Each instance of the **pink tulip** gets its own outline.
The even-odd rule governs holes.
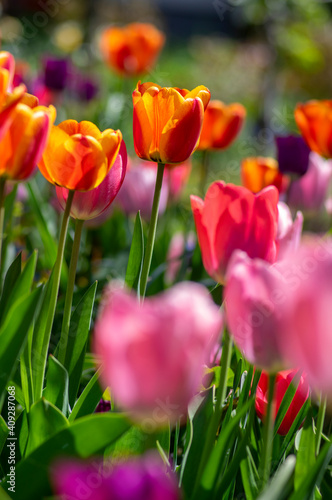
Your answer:
[[[289,431],[293,423],[305,402],[309,396],[309,387],[306,375],[302,374],[298,383],[296,391],[289,407],[277,431],[278,434],[282,435],[286,435]],[[275,388],[275,418],[276,416],[286,392],[299,370],[288,370],[279,372],[276,377]],[[262,420],[264,420],[266,414],[268,402],[268,386],[269,388],[268,373],[262,372],[257,388],[256,393],[255,407],[258,417]]]
[[[219,308],[215,305],[204,287],[193,282],[184,282],[155,297],[145,299],[144,304],[139,304],[135,295],[119,288],[111,289],[106,296],[95,327],[94,336],[94,351],[99,358],[103,370],[101,375],[104,385],[109,387],[117,404],[133,413],[134,418],[145,419],[142,423],[153,427],[165,425],[169,419],[174,421],[185,413],[188,403],[199,387],[204,363],[207,359],[221,331],[222,319]]]
[[[276,235],[277,229],[278,211],[277,207],[278,199],[278,191],[274,186],[270,186],[255,194],[243,187],[230,184],[226,184],[222,181],[216,181],[209,187],[204,201],[196,196],[191,196],[191,204],[204,266],[209,275],[219,282],[223,282],[227,266],[232,253],[237,249],[243,250],[252,258],[260,258],[272,263],[276,260],[277,252]]]
[[[124,141],[122,141],[118,155],[111,169],[102,183],[96,188],[86,192],[75,191],[70,214],[74,219],[85,220],[93,219],[105,214],[119,191],[125,178],[127,162],[127,153]],[[56,190],[57,198],[62,208],[65,209],[66,203],[68,196],[68,189],[56,186]]]
[[[177,201],[181,195],[182,192],[185,186],[188,181],[191,171],[191,158],[182,163],[175,165],[165,165],[166,168],[165,173],[166,182],[168,183],[169,192],[169,196],[171,200]]]
[[[326,160],[318,155],[317,153],[311,152],[309,158],[309,166],[307,172],[299,179],[291,183],[288,194],[288,203],[290,206],[305,210],[320,210],[323,206],[327,195],[328,189],[332,175],[332,160]]]
[[[123,186],[117,200],[124,212],[128,215],[135,215],[139,209],[142,217],[146,219],[150,218],[152,207],[157,171],[156,166],[150,162],[141,161],[129,166]],[[160,215],[165,211],[167,203],[169,190],[168,189],[167,183],[164,182],[162,186],[159,208],[159,213]]]
[[[224,291],[226,318],[230,333],[238,347],[249,362],[270,372],[276,372],[284,367],[283,353],[279,346],[280,323],[284,304],[283,297],[278,294],[282,284],[282,275],[266,262],[258,259],[251,260],[244,252],[236,251],[233,256],[228,267],[226,278],[226,286]]]
[[[291,366],[297,366],[307,373],[309,383],[312,388],[332,396],[332,365],[331,361],[332,345],[331,325],[332,315],[332,240],[315,239],[304,242],[296,253],[284,260],[278,264],[284,277],[284,286],[282,290],[287,309],[283,308],[284,312],[279,341],[285,357]]]
[[[278,253],[278,260],[282,259],[286,256],[288,252],[293,252],[299,247],[302,232],[303,222],[303,216],[302,212],[298,211],[293,222],[292,216],[289,208],[286,203],[282,202],[278,202],[278,226],[277,231]]]

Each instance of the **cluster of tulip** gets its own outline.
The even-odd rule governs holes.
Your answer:
[[[288,204],[308,209],[320,208],[324,202],[332,168],[327,159],[332,157],[332,105],[330,101],[312,102],[297,107],[295,117],[303,137],[277,138],[278,162],[271,158],[245,158],[242,163],[242,187],[216,180],[208,189],[204,200],[191,195],[191,205],[204,267],[213,280],[224,286],[224,314],[201,283],[183,282],[156,296],[145,298],[155,238],[158,215],[166,178],[169,190],[175,197],[190,171],[187,161],[197,148],[203,151],[226,148],[237,138],[247,114],[242,105],[210,101],[210,91],[202,85],[190,90],[164,87],[139,81],[133,93],[133,131],[135,151],[139,158],[158,165],[156,169],[138,166],[156,176],[154,198],[150,197],[144,215],[151,217],[145,253],[140,270],[136,294],[117,283],[111,283],[104,293],[93,332],[93,351],[102,369],[101,378],[104,387],[111,389],[112,399],[136,421],[159,427],[185,420],[189,403],[199,391],[205,364],[220,342],[223,324],[245,358],[259,370],[264,370],[257,388],[256,411],[269,428],[273,423],[272,401],[275,392],[276,412],[291,381],[298,376],[299,382],[295,395],[278,429],[279,434],[286,434],[309,395],[309,387],[317,396],[332,397],[332,372],[330,365],[332,338],[329,332],[330,306],[332,298],[332,244],[328,237],[301,242],[303,215],[297,212],[294,222]],[[124,182],[127,169],[127,150],[120,130],[108,129],[102,132],[92,122],[68,120],[54,126],[55,108],[39,106],[36,98],[26,93],[24,85],[13,87],[14,58],[3,51],[0,55],[0,194],[3,220],[4,185],[7,179],[18,181],[26,180],[34,173],[36,164],[47,181],[56,186],[56,193],[64,213],[49,299],[45,338],[50,338],[56,305],[69,215],[76,220],[76,232],[69,275],[60,343],[56,356],[66,369],[68,340],[77,259],[83,222],[106,214]],[[87,498],[104,498],[102,491],[120,491],[118,498],[180,498],[174,476],[166,476],[148,455],[140,462],[128,462],[102,474],[104,480],[91,492],[87,491],[91,466],[72,463],[55,465],[53,477],[56,492],[76,498],[72,478],[79,479]],[[112,28],[103,33],[102,46],[106,60],[122,74],[136,75],[152,65],[164,42],[164,36],[152,27],[132,25],[124,29]],[[225,397],[232,344],[226,330],[222,347],[221,367],[224,374],[219,383],[218,398],[211,426],[211,434],[204,445],[197,482],[202,478],[207,454],[214,442]],[[129,213],[138,202],[144,210],[144,200],[133,203],[134,191],[123,189],[118,196]],[[262,472],[264,485],[269,477],[269,457],[266,451]],[[127,171],[139,191],[139,177],[135,180],[135,167]],[[125,491],[128,474],[132,490]],[[291,173],[302,177],[290,180]],[[41,397],[43,380],[39,379]]]

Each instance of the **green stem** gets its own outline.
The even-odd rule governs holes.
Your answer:
[[[220,363],[221,369],[219,386],[217,390],[217,398],[213,414],[212,416],[204,445],[199,467],[195,482],[193,498],[196,498],[196,494],[198,490],[202,475],[210,454],[213,449],[223,409],[223,403],[226,397],[228,372],[230,364],[232,351],[232,342],[226,330],[225,332],[223,340],[221,361]]]
[[[5,194],[5,186],[6,180],[4,177],[0,177],[0,269],[2,264],[1,260],[2,246],[3,240],[4,220],[4,214],[5,210],[4,206]]]
[[[161,163],[158,163],[157,175],[154,194],[153,203],[148,236],[145,252],[143,265],[140,283],[140,295],[144,298],[146,291],[147,284],[151,263],[156,231],[160,198],[161,191],[165,164]]]
[[[320,403],[318,413],[317,421],[316,438],[316,457],[319,454],[321,441],[324,423],[326,410],[327,400],[327,398],[321,395],[320,399]]]
[[[50,340],[55,313],[58,293],[60,283],[60,279],[65,243],[71,207],[74,194],[74,191],[69,191],[64,214],[63,216],[59,239],[58,246],[57,255],[53,270],[53,280],[49,304],[48,305],[48,313],[43,337],[41,353],[41,357],[44,361],[40,371],[36,380],[35,391],[35,400],[39,399],[42,395],[44,377],[47,357],[46,355]]]
[[[66,366],[66,354],[67,348],[71,314],[74,288],[75,284],[76,272],[80,246],[81,238],[84,220],[76,220],[75,227],[75,233],[72,250],[69,271],[67,287],[65,300],[64,311],[61,334],[59,345],[59,349],[58,358],[59,362]]]
[[[260,464],[259,475],[261,479],[261,489],[263,489],[269,480],[271,468],[271,462],[273,442],[273,436],[275,413],[275,409],[274,394],[275,388],[276,374],[270,374],[269,379],[268,398],[267,411],[264,422],[263,444],[262,457]]]

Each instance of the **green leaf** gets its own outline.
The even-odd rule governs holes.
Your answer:
[[[69,421],[72,421],[78,418],[82,417],[91,413],[95,410],[102,396],[103,392],[100,387],[98,379],[99,379],[100,371],[99,369],[93,376],[88,383],[80,396],[77,401],[74,407],[72,412],[69,417]]]
[[[284,462],[280,467],[274,476],[271,481],[258,498],[258,500],[282,500],[287,499],[292,488],[291,482],[295,467],[296,461],[296,457],[293,455],[289,455]]]
[[[128,288],[133,289],[139,290],[140,280],[143,262],[144,252],[144,240],[142,223],[139,210],[136,216],[132,242],[130,250],[128,262],[125,279],[125,282]]]
[[[103,413],[88,416],[78,420],[58,432],[36,449],[16,466],[16,489],[15,500],[35,500],[51,494],[51,490],[49,482],[50,467],[54,461],[60,457],[69,456],[80,458],[87,458],[103,452],[105,448],[114,442],[129,429],[130,425],[126,417],[122,414]],[[9,485],[7,476],[6,482],[2,484],[6,491],[10,485]]]
[[[97,281],[90,286],[90,287],[81,299],[71,317],[69,333],[68,334],[68,341],[64,366],[67,370],[69,375],[69,403],[72,408],[74,405],[79,387],[83,368],[84,360],[90,327],[97,285]]]
[[[48,369],[46,377],[46,386],[43,392],[43,395],[45,399],[54,405],[65,415],[67,415],[69,410],[68,395],[69,379],[67,370],[63,366],[54,356],[50,355],[48,362]]]
[[[42,287],[39,287],[30,294],[22,297],[15,302],[6,316],[6,320],[0,330],[0,365],[1,369],[0,384],[0,395],[6,390],[7,383],[15,369],[21,352],[24,347],[25,341],[37,307],[40,298]]]
[[[30,292],[33,281],[37,259],[37,253],[38,252],[34,251],[31,256],[26,263],[24,268],[20,275],[16,278],[15,283],[11,285],[10,291],[6,292],[7,294],[7,300],[5,297],[0,311],[0,325],[5,319],[6,315],[10,309],[15,303],[18,300],[24,295]]]
[[[20,369],[22,390],[24,406],[28,412],[30,407],[33,402],[33,379],[32,375],[31,354],[31,349],[33,334],[33,325],[31,325],[28,334],[28,340],[24,348],[20,358]]]
[[[274,435],[276,435],[279,428],[285,416],[294,397],[298,386],[300,381],[300,373],[298,373],[289,385],[284,395],[282,400],[276,417],[274,431]]]
[[[3,417],[0,414],[0,455],[1,453],[7,438],[9,431],[8,427]]]
[[[294,420],[290,429],[283,441],[279,456],[280,461],[284,455],[287,451],[287,450],[295,439],[296,433],[304,419],[305,419],[308,412],[311,404],[309,399],[307,399]]]
[[[2,315],[7,303],[9,299],[13,288],[17,280],[21,273],[22,260],[22,256],[21,252],[20,252],[9,267],[4,280],[3,289],[0,302],[0,316]]]
[[[316,437],[313,428],[312,408],[310,408],[303,428],[302,427],[300,442],[297,457],[295,471],[294,484],[294,488],[296,492],[300,487],[304,477],[310,472],[316,461],[315,451],[315,447]]]
[[[319,485],[324,475],[326,469],[330,462],[332,458],[332,445],[330,442],[326,442],[316,460],[315,464],[311,468],[310,472],[304,477],[302,482],[298,490],[293,493],[289,498],[289,500],[310,500],[315,489],[315,487]]]
[[[59,409],[43,398],[33,404],[28,415],[29,435],[28,442],[25,455],[27,456],[31,453],[43,443],[48,440],[60,430],[69,425],[68,421],[65,417],[59,410]]]

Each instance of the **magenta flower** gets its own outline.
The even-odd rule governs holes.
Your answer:
[[[278,219],[277,238],[276,238],[278,245],[278,260],[282,259],[286,256],[288,252],[294,252],[298,247],[300,243],[303,225],[303,214],[299,210],[296,214],[294,222],[289,208],[286,203],[282,202],[278,202]]]
[[[158,456],[151,453],[137,459],[132,459],[124,463],[114,464],[103,464],[97,460],[93,462],[86,463],[67,459],[57,463],[52,468],[52,481],[55,493],[63,498],[74,500],[116,500],[180,500],[180,493],[176,479],[172,472],[165,467]]]
[[[276,260],[277,252],[276,238],[278,214],[277,205],[279,196],[276,187],[270,186],[255,194],[244,187],[217,181],[209,187],[204,201],[196,196],[191,196],[191,204],[204,266],[210,276],[219,282],[223,283],[227,266],[233,252],[237,249],[243,250],[252,258],[260,258],[272,263]]]
[[[101,377],[105,386],[110,388],[116,403],[133,414],[134,418],[144,419],[143,423],[154,427],[165,425],[169,420],[174,421],[186,413],[187,405],[194,394],[198,391],[204,363],[209,357],[209,353],[221,332],[222,320],[220,310],[213,302],[205,288],[201,285],[190,282],[184,282],[155,297],[145,299],[144,304],[139,304],[135,295],[119,288],[111,289],[106,296],[95,327],[93,347],[103,369]]]
[[[227,325],[235,343],[249,362],[270,372],[275,372],[284,368],[284,356],[279,346],[280,324],[284,303],[278,292],[282,286],[282,277],[279,272],[266,262],[258,259],[251,260],[244,252],[236,251],[233,256],[228,267],[226,278],[226,286],[224,292]]]
[[[126,172],[127,158],[127,153],[124,141],[122,141],[119,152],[115,161],[112,167],[102,183],[96,188],[86,192],[75,191],[70,214],[75,219],[84,220],[88,220],[96,218],[105,213],[109,209],[111,204],[118,193],[124,180]],[[65,209],[66,203],[68,196],[68,189],[56,186],[56,190],[57,198],[62,208]]]

